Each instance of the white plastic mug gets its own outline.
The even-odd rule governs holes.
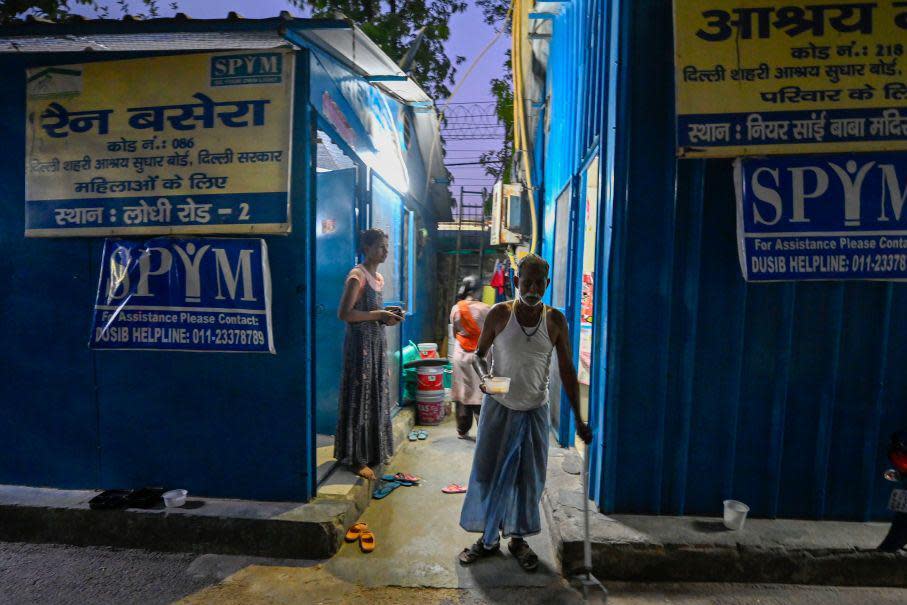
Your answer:
[[[509,392],[510,384],[510,377],[493,377],[485,380],[485,385],[486,391],[490,394],[505,394]]]
[[[186,489],[176,489],[164,493],[162,497],[167,508],[171,508],[180,507],[184,505],[186,501],[188,493]]]
[[[730,530],[736,531],[742,530],[748,513],[750,509],[746,504],[735,500],[724,500],[724,526]]]

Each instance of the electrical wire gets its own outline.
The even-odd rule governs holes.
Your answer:
[[[441,136],[440,125],[444,120],[444,114],[447,107],[453,104],[452,100],[456,95],[476,66],[493,46],[497,43],[503,33],[503,30],[497,32],[476,57],[472,61],[465,72],[456,85],[444,104],[439,116],[439,128],[433,138],[429,157],[433,157]],[[429,188],[431,177],[431,170],[426,170],[425,192],[427,193]],[[459,140],[463,141],[472,140],[484,140],[480,138],[466,138],[456,137],[449,140]],[[509,18],[513,0],[511,0],[511,5],[508,11],[507,18]],[[494,104],[494,101],[489,101],[484,103]],[[466,103],[456,103],[456,105],[461,105]],[[446,136],[444,140],[448,140]]]
[[[536,253],[538,234],[537,215],[535,204],[535,194],[532,182],[531,167],[527,148],[528,139],[524,111],[522,60],[522,41],[523,37],[522,0],[512,0],[508,15],[511,19],[512,45],[515,55],[512,59],[514,83],[514,118],[515,122],[514,143],[521,156],[528,195],[532,229],[529,253]],[[512,17],[516,13],[516,18]]]

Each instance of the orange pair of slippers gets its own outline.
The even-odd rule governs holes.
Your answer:
[[[347,542],[354,542],[358,540],[360,548],[363,553],[370,553],[374,551],[376,544],[374,535],[368,527],[366,523],[358,522],[351,526],[347,532],[345,538]]]

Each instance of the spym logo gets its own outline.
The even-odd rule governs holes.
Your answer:
[[[279,53],[255,53],[212,57],[210,66],[211,86],[222,86],[260,84],[277,84],[281,82],[283,69],[283,55]]]
[[[240,250],[235,265],[231,265],[227,250],[222,248],[215,248],[208,244],[198,247],[190,242],[182,246],[174,243],[172,249],[161,247],[151,247],[141,250],[138,260],[138,274],[135,288],[131,282],[130,269],[135,264],[130,257],[130,248],[119,247],[111,254],[107,292],[107,302],[125,299],[130,296],[138,299],[153,297],[152,278],[170,280],[170,273],[175,261],[179,263],[177,273],[183,275],[185,303],[201,303],[203,261],[213,253],[215,268],[214,274],[217,289],[216,300],[237,300],[237,294],[241,295],[239,300],[247,302],[257,302],[253,286],[252,261],[253,249]],[[211,275],[209,270],[205,275]]]
[[[907,196],[907,182],[901,185],[902,179],[895,165],[873,161],[859,164],[852,159],[841,165],[831,161],[809,166],[788,167],[790,188],[789,192],[782,191],[781,169],[776,168],[760,167],[751,174],[750,185],[757,202],[752,207],[754,224],[773,226],[784,220],[793,224],[807,224],[811,222],[806,201],[812,200],[829,203],[833,199],[840,199],[842,192],[844,201],[844,225],[850,227],[860,227],[864,220],[873,220],[879,224],[900,221]],[[881,184],[867,195],[863,188],[867,178],[874,173],[879,178],[873,182]],[[867,217],[862,214],[864,203],[874,208],[871,216]],[[834,189],[828,199],[822,200],[832,185]],[[878,202],[873,199],[873,192],[879,195]],[[788,208],[783,200],[791,200]]]

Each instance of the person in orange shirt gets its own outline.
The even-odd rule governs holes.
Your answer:
[[[464,279],[458,293],[458,301],[451,311],[450,318],[455,338],[450,345],[451,351],[450,356],[453,373],[452,390],[452,399],[455,403],[456,411],[457,430],[459,438],[466,439],[475,415],[477,425],[483,394],[480,389],[480,380],[473,368],[473,360],[483,325],[491,307],[477,299],[482,286],[477,278],[471,276]]]

